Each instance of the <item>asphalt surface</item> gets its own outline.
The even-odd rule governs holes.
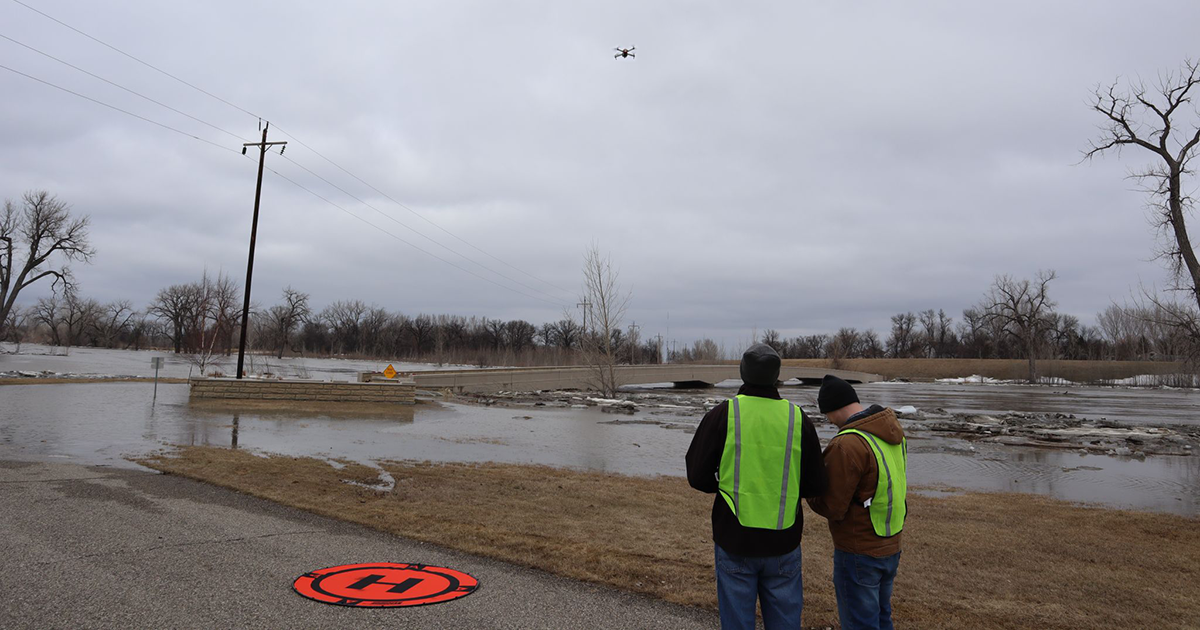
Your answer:
[[[290,627],[418,628],[714,628],[718,625],[715,613],[680,606],[400,538],[182,478],[142,471],[61,463],[0,461],[0,628],[267,628]],[[323,604],[302,598],[291,589],[294,579],[307,572],[330,566],[361,562],[406,562],[438,565],[465,571],[479,579],[479,589],[465,598],[436,605],[391,609],[363,609]]]

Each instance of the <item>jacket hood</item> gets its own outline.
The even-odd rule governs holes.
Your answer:
[[[881,439],[890,444],[897,445],[903,441],[904,433],[893,410],[889,408],[883,408],[879,411],[859,420],[844,425],[840,431],[848,429],[855,429],[869,433]]]

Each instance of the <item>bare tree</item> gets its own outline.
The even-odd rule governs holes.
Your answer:
[[[187,330],[186,326],[191,317],[191,313],[196,307],[196,296],[192,285],[179,284],[167,287],[159,291],[154,301],[148,309],[149,314],[168,323],[167,333],[173,344],[175,353],[179,354],[183,351]]]
[[[860,355],[864,358],[879,358],[885,355],[885,351],[877,333],[873,330],[867,330],[861,334],[860,349]]]
[[[268,309],[267,316],[277,349],[277,358],[282,359],[283,354],[289,343],[290,338],[300,324],[311,316],[311,310],[309,306],[309,294],[294,290],[290,285],[283,289],[283,302]]]
[[[963,320],[959,325],[959,336],[962,346],[961,350],[976,358],[985,358],[990,343],[985,316],[978,308],[968,308],[963,311]]]
[[[45,325],[50,336],[51,344],[57,346],[64,345],[68,347],[79,344],[83,331],[96,321],[101,309],[100,305],[95,300],[80,298],[72,285],[70,290],[64,291],[62,295],[55,293],[48,297],[40,298],[33,308],[32,317],[36,323]]]
[[[887,342],[888,353],[894,358],[906,358],[911,357],[917,344],[916,335],[916,316],[911,312],[891,316],[892,329]]]
[[[861,355],[862,336],[857,329],[850,327],[842,327],[829,340],[826,350],[826,355],[831,361],[830,366],[835,369],[842,368],[842,359],[855,358]]]
[[[61,339],[59,327],[59,322],[62,299],[56,292],[49,296],[40,298],[30,311],[30,317],[36,325],[45,325],[52,345],[57,346],[61,345]]]
[[[323,310],[320,316],[329,326],[333,344],[333,353],[337,354],[357,351],[361,321],[369,308],[362,302],[354,299],[354,301],[338,301],[331,304]]]
[[[216,279],[208,289],[211,298],[210,315],[216,328],[216,348],[223,351],[226,356],[231,355],[234,342],[234,332],[240,327],[243,303],[243,297],[238,283],[230,275],[219,273]],[[258,308],[252,303],[251,314]],[[204,278],[207,282],[207,273]]]
[[[185,344],[190,349],[186,357],[203,375],[207,368],[220,363],[219,355],[224,351],[228,354],[233,332],[240,321],[241,313],[237,303],[238,297],[237,283],[220,273],[214,281],[205,271],[200,282],[189,285],[193,300],[186,328],[188,332]]]
[[[584,357],[591,369],[593,386],[604,395],[610,397],[615,396],[619,384],[615,369],[618,359],[617,349],[613,343],[613,331],[619,331],[631,296],[629,292],[622,292],[619,283],[619,272],[613,266],[609,256],[601,254],[597,245],[593,244],[585,253],[584,266],[584,284],[583,301],[590,304],[590,313],[584,337]]]
[[[767,329],[763,331],[761,342],[771,347],[778,353],[784,349],[784,344],[780,333],[774,329]]]
[[[7,320],[0,327],[0,339],[6,339],[16,344],[15,353],[19,354],[22,342],[29,331],[29,327],[32,317],[32,310],[27,308],[22,308],[18,305],[14,305],[9,311]]]
[[[1153,89],[1149,89],[1140,81],[1131,81],[1122,89],[1119,81],[1095,91],[1090,107],[1106,119],[1100,138],[1091,142],[1084,154],[1086,159],[1129,146],[1146,151],[1153,157],[1151,163],[1132,171],[1130,177],[1139,181],[1150,196],[1150,205],[1165,246],[1157,253],[1167,260],[1178,290],[1188,293],[1200,308],[1200,263],[1187,231],[1186,217],[1194,201],[1185,189],[1184,179],[1192,174],[1190,164],[1200,145],[1200,125],[1191,92],[1200,82],[1200,62],[1186,60],[1179,72],[1162,74]]]
[[[513,320],[506,323],[505,328],[505,334],[506,344],[515,352],[520,352],[533,345],[537,329],[533,324],[524,320]]]
[[[435,327],[435,320],[433,316],[425,314],[421,314],[409,320],[408,331],[412,340],[415,356],[418,356],[425,351],[427,347],[433,339]]]
[[[101,306],[98,316],[91,324],[98,344],[104,347],[113,348],[119,345],[123,337],[129,333],[138,317],[139,313],[133,309],[132,304],[129,300],[118,300]]]
[[[10,200],[6,200],[0,218],[0,326],[4,326],[21,290],[45,278],[51,278],[55,289],[69,290],[75,284],[66,263],[74,261],[89,262],[95,252],[90,246],[88,234],[89,217],[72,218],[69,205],[45,191],[30,191],[23,195],[20,209]]]
[[[1053,330],[1056,319],[1053,315],[1054,302],[1050,300],[1048,292],[1049,283],[1056,278],[1055,271],[1038,271],[1036,281],[1024,280],[1018,281],[1007,275],[997,276],[979,307],[985,318],[996,326],[1011,338],[1018,342],[1028,361],[1028,376],[1031,383],[1038,382],[1036,361],[1039,347],[1045,340],[1046,334]]]
[[[829,335],[819,334],[794,338],[792,345],[795,358],[810,359],[824,358],[829,340]]]

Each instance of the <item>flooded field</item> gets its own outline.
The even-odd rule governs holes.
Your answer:
[[[267,452],[369,462],[387,459],[532,463],[643,475],[683,475],[683,457],[700,414],[693,410],[732,395],[733,388],[687,392],[641,389],[629,392],[629,398],[662,397],[656,404],[642,404],[631,415],[608,413],[595,406],[541,403],[473,404],[430,402],[389,412],[327,414],[298,411],[240,411],[230,408],[189,405],[186,385],[160,385],[157,401],[152,403],[148,382],[0,386],[0,459],[54,459],[132,467],[123,458],[178,444],[217,445]],[[1040,493],[1063,499],[1194,515],[1200,514],[1200,456],[1152,456],[1143,459],[977,442],[938,434],[914,433],[910,445],[910,477],[918,485]],[[991,411],[1018,409],[1034,394],[1054,401],[1054,392],[1018,387],[881,384],[860,387],[861,399],[899,407],[906,404]],[[1192,392],[1104,390],[1075,397],[1086,404],[1063,407],[1072,413],[1103,412],[1102,401],[1116,396],[1118,405],[1133,410],[1141,405],[1182,423],[1196,423],[1187,409]],[[815,389],[790,386],[781,390],[785,397],[811,409]],[[823,442],[832,436],[832,426],[818,423]]]
[[[134,351],[93,348],[70,348],[23,344],[19,354],[13,354],[14,344],[0,344],[0,376],[32,375],[42,373],[86,377],[154,377],[155,371],[150,366],[152,357],[162,357],[166,360],[158,376],[166,378],[186,378],[193,375],[199,376],[199,369],[185,356],[157,350]],[[388,362],[321,358],[287,357],[280,359],[270,356],[249,354],[246,358],[246,372],[252,374],[267,373],[289,378],[302,378],[355,380],[358,373],[364,371],[382,371]],[[231,375],[236,371],[237,356],[236,347],[230,357],[220,356],[206,372],[216,369]],[[436,365],[426,364],[396,363],[395,367],[402,371],[414,371],[438,369]]]

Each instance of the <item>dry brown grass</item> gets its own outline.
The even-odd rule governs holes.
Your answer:
[[[340,471],[314,458],[262,457],[227,449],[190,447],[173,456],[158,456],[141,461],[152,468],[209,482],[299,508],[443,546],[650,595],[682,604],[716,608],[709,519],[712,497],[691,490],[681,477],[642,478],[521,465],[385,463],[397,482],[394,492],[385,493],[344,483],[345,479],[370,483],[377,471],[353,463]],[[925,628],[1194,628],[1200,618],[1200,519],[1082,507],[1031,495],[975,493],[935,498],[912,495],[902,561],[894,599],[898,626]],[[804,563],[806,625],[836,623],[836,606],[830,581],[832,546],[823,521],[805,508]]]
[[[71,384],[118,383],[141,382],[153,383],[155,379],[151,377],[123,377],[121,378],[0,378],[0,386],[9,385],[38,385]],[[159,384],[186,384],[188,379],[163,377],[158,379]]]
[[[962,377],[976,375],[1008,380],[1026,379],[1028,375],[1028,363],[1022,359],[845,359],[840,362],[843,369],[879,374],[887,379],[898,378],[921,380]],[[1038,373],[1044,377],[1056,377],[1079,383],[1090,383],[1147,374],[1175,374],[1187,371],[1182,363],[1145,361],[1095,361],[1043,360],[1038,362]],[[827,359],[785,359],[783,365],[829,368],[832,362]]]

